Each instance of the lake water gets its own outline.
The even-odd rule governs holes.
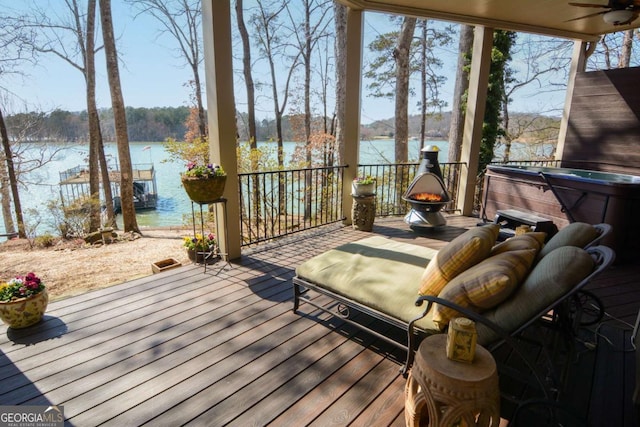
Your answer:
[[[140,227],[175,226],[186,224],[185,215],[189,218],[191,214],[191,204],[180,182],[180,172],[184,170],[184,163],[166,161],[168,157],[162,142],[132,142],[130,146],[132,164],[153,163],[156,170],[158,197],[157,210],[137,213],[137,222]],[[59,173],[76,166],[87,164],[88,147],[76,145],[53,145],[35,144],[27,150],[26,155],[34,155],[44,148],[49,152],[61,148],[54,160],[26,178],[28,189],[20,187],[21,200],[27,223],[34,223],[27,215],[27,209],[38,209],[43,217],[37,229],[37,234],[53,230],[51,218],[47,217],[47,210],[42,208],[51,200],[60,201]],[[377,164],[394,163],[394,142],[391,138],[361,141],[360,150],[360,164]],[[409,143],[409,160],[416,163],[419,158],[420,142],[412,139]],[[440,162],[447,162],[448,141],[427,141],[431,145],[440,147]],[[115,144],[106,144],[105,152],[109,159],[117,159],[117,150]],[[285,158],[288,159],[294,151],[297,144],[289,141],[285,146]],[[4,232],[4,223],[0,221],[0,232]],[[263,144],[276,144],[264,142]]]

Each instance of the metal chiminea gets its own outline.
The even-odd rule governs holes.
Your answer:
[[[409,186],[402,198],[410,204],[412,208],[405,217],[404,221],[412,227],[426,228],[438,227],[446,225],[446,220],[439,211],[451,200],[442,179],[442,175],[438,161],[438,154],[439,150],[437,146],[427,146],[421,150],[422,154],[422,159],[415,178]]]

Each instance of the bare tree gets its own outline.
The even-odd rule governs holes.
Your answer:
[[[633,47],[633,39],[634,33],[638,30],[634,29],[630,29],[624,32],[622,47],[619,64],[618,63],[619,68],[626,68],[630,67]]]
[[[116,131],[116,140],[120,170],[120,190],[124,232],[140,232],[137,223],[134,204],[133,183],[133,174],[129,146],[125,107],[121,89],[117,53],[113,29],[110,0],[99,0],[99,4],[105,52],[107,71]]]
[[[259,167],[259,157],[253,154],[257,151],[257,135],[255,113],[255,85],[253,79],[251,68],[251,47],[249,34],[244,19],[244,5],[243,0],[236,0],[236,13],[237,23],[242,43],[242,56],[243,72],[247,96],[247,116],[248,134],[250,153],[250,171],[257,171]],[[261,193],[258,191],[254,191],[251,196],[253,199],[253,206],[260,206],[261,202]],[[260,176],[256,174],[252,176],[252,180],[253,188],[260,188]],[[280,191],[284,191],[283,184]]]
[[[311,101],[311,84],[312,76],[313,54],[319,41],[327,35],[326,31],[331,22],[328,18],[331,10],[329,1],[306,0],[302,0],[301,11],[297,12],[293,11],[290,2],[285,2],[285,6],[288,13],[290,23],[292,27],[292,34],[295,40],[295,49],[299,51],[300,55],[301,64],[303,68],[303,94],[304,134],[305,142],[309,144],[311,137],[311,124],[312,120]],[[311,164],[311,149],[307,150],[307,162]]]
[[[298,14],[292,10],[290,2],[285,1],[285,7],[287,11],[295,43],[294,48],[298,51],[303,69],[303,122],[306,162],[310,167],[313,159],[311,93],[312,67],[313,53],[320,39],[326,36],[326,30],[331,21],[328,17],[331,10],[331,2],[323,0],[301,0],[301,10]],[[312,190],[313,185],[311,170],[305,175],[305,186],[307,190],[305,196],[305,218],[311,218]]]
[[[290,36],[282,33],[282,26],[279,19],[285,5],[281,4],[272,9],[273,4],[265,4],[262,0],[257,0],[258,10],[252,17],[251,21],[256,28],[259,50],[263,59],[268,62],[269,75],[271,82],[271,93],[275,118],[278,167],[284,169],[284,153],[282,119],[288,103],[291,81],[299,60],[299,53],[290,58],[284,53],[282,40]],[[278,68],[285,68],[284,83],[278,83]],[[280,62],[280,67],[276,67],[276,62]],[[282,100],[279,99],[282,92]]]
[[[107,220],[111,225],[115,224],[113,209],[113,204],[106,159],[104,152],[100,124],[95,95],[95,53],[102,48],[95,43],[95,13],[96,4],[95,0],[89,0],[87,4],[87,11],[83,12],[77,0],[65,0],[65,14],[59,15],[53,15],[47,10],[35,7],[31,12],[31,16],[24,16],[17,18],[17,22],[38,32],[38,37],[32,41],[32,47],[41,54],[52,55],[61,59],[75,69],[81,72],[85,80],[88,118],[89,122],[89,189],[92,199],[100,200],[100,172],[102,172],[103,189],[107,208]],[[95,231],[101,226],[100,203],[91,203],[90,223],[89,227],[90,231]]]
[[[13,160],[13,155],[9,141],[9,138],[5,122],[2,114],[2,110],[0,107],[0,140],[1,138],[4,153],[4,157],[6,164],[6,170],[14,203],[18,228],[18,234],[20,238],[26,238],[25,226],[24,221],[18,188],[18,183],[15,171],[15,166]]]
[[[464,96],[468,89],[469,81],[469,71],[468,69],[471,50],[473,44],[474,26],[462,25],[460,28],[460,32],[458,50],[458,58],[456,70],[456,75],[450,125],[449,137],[449,141],[448,162],[457,162],[460,160],[465,117]]]
[[[90,159],[90,176],[92,180],[96,181],[93,170],[97,170],[95,162],[99,162],[103,193],[105,197],[106,215],[105,225],[115,228],[117,226],[115,218],[113,198],[107,161],[104,150],[104,143],[102,135],[96,97],[95,66],[95,54],[101,47],[95,47],[96,5],[96,0],[89,0],[87,6],[87,28],[84,48],[85,66],[83,67],[87,91],[87,108],[89,125]],[[97,210],[92,213],[90,230],[94,231],[102,222],[97,217]],[[95,194],[100,190],[95,188],[95,181],[91,190],[91,194]],[[78,44],[82,47],[82,42],[80,38]]]
[[[571,42],[560,40],[548,40],[543,43],[539,36],[521,35],[512,48],[512,56],[519,58],[520,66],[511,73],[505,74],[504,90],[502,105],[502,124],[503,132],[500,138],[504,144],[503,161],[510,161],[512,143],[525,136],[534,134],[547,135],[549,124],[538,116],[547,112],[552,113],[554,106],[545,106],[546,111],[537,111],[538,114],[519,114],[513,121],[510,109],[510,105],[516,93],[532,86],[536,87],[538,92],[544,89],[549,92],[562,90],[566,90],[566,72],[568,65],[568,56],[561,54],[569,51]]]
[[[63,145],[36,144],[32,142],[41,140],[44,132],[46,114],[34,112],[16,114],[0,120],[7,135],[9,149],[11,153],[10,161],[16,183],[16,189],[26,188],[31,192],[38,185],[42,184],[41,180],[37,173],[48,164],[56,160],[58,155],[66,149]],[[2,182],[0,190],[2,197],[2,208],[6,233],[15,233],[10,203],[12,187],[10,182],[7,164],[5,160],[7,147],[3,145],[3,149],[0,155],[0,178]],[[19,214],[20,221],[24,218],[26,238],[32,238],[31,232],[35,232],[34,223],[29,224],[34,218],[29,215],[33,209],[26,209],[26,215]],[[8,95],[2,99],[9,105]]]
[[[422,108],[422,122],[426,121],[427,111],[432,108],[440,109],[444,104],[439,95],[439,88],[447,78],[437,72],[442,65],[437,48],[450,44],[451,28],[439,28],[426,22],[420,23],[423,30],[418,38],[413,36],[418,21],[409,21],[410,18],[403,18],[400,25],[400,30],[379,35],[369,45],[369,49],[379,54],[368,66],[364,76],[372,80],[367,86],[372,92],[370,96],[395,99],[395,162],[404,162],[408,161],[408,110],[409,96],[414,94],[411,85],[411,76],[418,73],[421,91],[418,105]],[[426,134],[426,127],[423,127],[421,134]]]
[[[201,18],[202,14],[201,7],[201,0],[127,0],[133,5],[139,8],[142,13],[148,13],[161,23],[164,28],[163,33],[168,33],[174,38],[178,45],[177,50],[190,68],[193,76],[196,106],[198,111],[198,126],[201,140],[207,136],[206,116],[203,102],[202,87],[199,71],[199,66],[203,59],[200,34]]]
[[[0,187],[2,199],[2,209],[5,220],[5,232],[10,233],[15,232],[14,224],[12,220],[9,195],[11,192],[18,230],[18,237],[26,238],[24,219],[18,186],[18,182],[14,157],[3,113],[4,108],[0,104],[0,140],[3,150],[3,165],[0,169],[0,176],[1,182]],[[0,78],[9,73],[13,73],[19,64],[25,61],[33,61],[34,57],[30,48],[34,37],[33,32],[11,17],[7,16],[0,16],[0,21],[4,23],[0,27]]]
[[[595,70],[619,68],[623,68],[640,65],[640,59],[638,55],[637,49],[634,51],[633,39],[635,34],[640,40],[640,32],[637,28],[621,32],[610,33],[602,36],[594,52],[588,59],[588,70]]]
[[[89,128],[90,152],[89,160],[90,180],[90,192],[95,199],[99,199],[99,181],[96,173],[91,171],[98,171],[98,163],[102,178],[107,217],[105,226],[116,227],[113,199],[108,168],[100,126],[100,122],[96,99],[95,62],[95,51],[96,0],[88,0],[87,14],[86,35],[84,48],[85,58],[84,74],[86,83],[87,107]],[[99,204],[89,204],[93,209],[90,222],[90,231],[95,231],[101,224]],[[78,39],[81,46],[83,39]]]
[[[393,53],[396,65],[396,85],[395,118],[395,163],[408,161],[408,107],[410,67],[410,50],[416,23],[416,18],[404,17],[402,24]]]
[[[337,151],[338,153],[336,161],[340,164],[343,160],[345,144],[343,130],[343,125],[345,118],[345,112],[346,100],[345,96],[346,88],[346,62],[347,10],[346,6],[342,5],[338,2],[334,2],[335,40],[335,65],[336,83],[335,87],[336,117],[336,127],[335,131]]]
[[[243,0],[236,0],[236,14],[238,27],[242,42],[243,52],[242,60],[243,66],[243,73],[245,81],[245,85],[247,94],[247,108],[248,136],[251,150],[257,149],[257,136],[255,116],[255,85],[253,79],[251,68],[252,64],[251,57],[251,51],[249,34],[246,27],[244,19],[244,5]],[[252,159],[252,171],[257,170],[257,159]]]
[[[431,111],[441,112],[442,108],[448,104],[440,98],[440,88],[447,78],[439,73],[444,64],[435,47],[449,46],[452,40],[451,34],[453,30],[449,27],[442,29],[436,28],[435,21],[419,20],[416,25],[420,31],[413,44],[411,55],[411,73],[418,72],[420,79],[420,96],[418,104],[421,110],[420,140],[421,148],[425,146],[427,130],[427,118]]]

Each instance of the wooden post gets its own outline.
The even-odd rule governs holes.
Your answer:
[[[461,169],[460,180],[460,186],[457,200],[458,208],[462,214],[468,216],[473,212],[474,200],[479,161],[479,155],[485,111],[486,99],[493,42],[493,28],[476,26],[474,32],[474,40],[466,114],[461,155],[461,161],[468,166]]]

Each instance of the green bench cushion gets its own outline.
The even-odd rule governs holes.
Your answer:
[[[380,236],[375,236],[343,245],[312,258],[297,267],[296,273],[298,277],[344,297],[407,323],[422,314],[424,307],[415,307],[421,278],[427,264],[437,255],[437,250],[416,245],[394,241]],[[422,330],[439,330],[428,315],[415,324]]]

